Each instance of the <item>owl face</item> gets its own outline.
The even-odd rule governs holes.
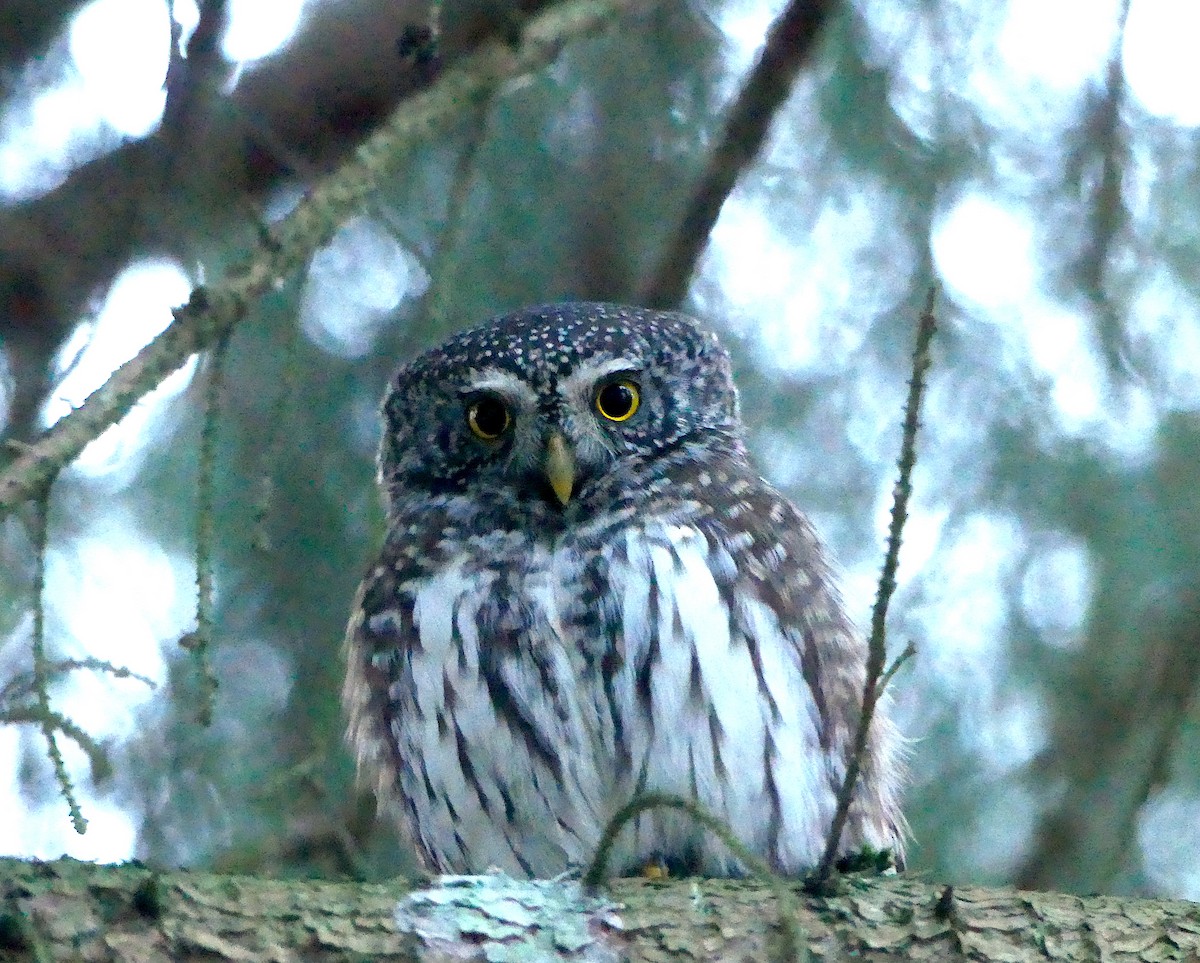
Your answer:
[[[400,369],[391,386],[384,405],[386,428],[380,455],[381,478],[393,501],[417,489],[433,494],[467,490],[505,494],[509,500],[563,509],[588,499],[631,464],[643,464],[685,443],[707,437],[740,448],[741,425],[728,357],[713,335],[685,316],[595,302],[533,308],[499,317],[483,326],[459,335]]]

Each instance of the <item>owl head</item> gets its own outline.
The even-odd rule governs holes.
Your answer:
[[[493,318],[486,324],[458,335],[399,369],[384,399],[385,428],[379,463],[381,481],[392,502],[418,491],[434,495],[465,491],[503,494],[510,501],[565,510],[611,487],[612,478],[634,479],[647,464],[685,445],[707,442],[742,452],[740,414],[728,356],[713,334],[685,315],[601,303],[569,303],[531,308]]]

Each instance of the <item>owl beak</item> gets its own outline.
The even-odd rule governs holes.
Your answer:
[[[550,437],[546,446],[544,469],[547,480],[561,504],[565,506],[571,498],[575,477],[575,461],[572,453],[562,434],[555,431]]]

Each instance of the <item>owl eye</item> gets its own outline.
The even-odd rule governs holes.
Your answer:
[[[598,390],[595,401],[597,410],[606,418],[615,422],[623,422],[632,417],[639,407],[640,399],[639,387],[635,382],[626,379],[608,383]]]
[[[484,441],[493,441],[500,437],[511,425],[511,418],[507,406],[497,398],[491,396],[478,399],[470,405],[467,411],[468,425],[475,436]]]

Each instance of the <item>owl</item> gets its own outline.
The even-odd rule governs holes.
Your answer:
[[[360,768],[431,871],[466,873],[498,868],[515,876],[548,877],[587,863],[610,817],[640,791],[658,791],[696,800],[781,874],[800,874],[819,861],[860,713],[867,647],[845,613],[825,552],[808,519],[756,472],[748,455],[729,358],[714,334],[684,315],[599,303],[565,303],[509,313],[459,335],[401,368],[385,393],[379,475],[388,511],[383,549],[360,586],[348,630],[344,701]],[[622,830],[611,864],[627,873],[658,863],[677,873],[738,876],[745,868],[714,838],[681,811],[646,811]],[[883,706],[877,713],[842,844],[842,851],[901,846],[899,740]]]

